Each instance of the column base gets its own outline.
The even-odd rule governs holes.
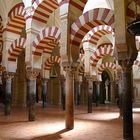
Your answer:
[[[105,99],[105,104],[109,104],[111,102],[106,100]]]

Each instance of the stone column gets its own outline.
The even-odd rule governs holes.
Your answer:
[[[11,104],[12,98],[12,88],[11,90],[12,84],[12,78],[14,78],[14,73],[9,72],[5,72],[4,74],[5,84],[5,115],[10,115],[11,111],[11,105],[12,103]]]
[[[100,81],[97,81],[95,82],[96,86],[96,106],[98,106],[100,101]]]
[[[65,84],[66,81],[64,76],[61,76],[60,79],[60,86],[62,87],[60,87],[61,101],[62,109],[65,110],[65,100],[66,92],[65,87],[66,89]]]
[[[81,86],[79,81],[75,81],[74,84],[74,88],[75,92],[74,96],[75,100],[75,104],[76,106],[80,105],[80,90]]]
[[[28,81],[27,82],[28,86],[27,84],[28,89],[27,87],[28,92],[27,90],[28,97],[27,95],[28,105],[28,109],[29,113],[28,118],[29,121],[34,121],[35,119],[35,110],[36,96],[36,79],[38,74],[36,74],[38,73],[34,71],[30,68],[27,68],[27,77]]]
[[[73,129],[74,127],[74,76],[72,72],[72,69],[68,67],[67,66],[66,75],[66,117],[65,115],[66,119],[66,128],[69,129]]]
[[[118,93],[119,99],[118,100],[118,104],[120,111],[120,117],[123,117],[123,113],[122,100],[123,91],[122,88],[122,82],[121,78],[118,82]]]
[[[81,91],[81,82],[78,82],[77,89],[77,105],[80,105],[80,101]]]
[[[88,102],[88,113],[92,113],[92,106],[93,92],[93,82],[90,76],[86,76],[87,82],[87,88]]]
[[[129,59],[125,59],[127,60],[120,60],[119,63],[122,67],[123,72],[122,73],[122,93],[123,91],[122,99],[123,115],[123,138],[126,140],[133,140],[133,123],[132,106],[132,95],[133,91],[132,74],[132,70],[133,60]]]
[[[115,89],[115,81],[111,81],[110,83],[111,95],[111,103],[113,103],[114,105],[115,101],[116,92]]]
[[[48,79],[44,78],[42,78],[42,101],[43,99],[42,105],[44,109],[47,105],[47,95],[48,83]]]

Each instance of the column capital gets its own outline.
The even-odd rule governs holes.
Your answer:
[[[14,78],[15,73],[11,72],[9,72],[5,71],[3,74],[5,80],[10,80]]]
[[[36,70],[34,70],[30,67],[29,67],[27,68],[26,69],[26,78],[30,80],[36,80],[36,79],[39,74],[40,73]]]
[[[2,72],[6,71],[6,68],[4,66],[0,65],[0,72]]]
[[[135,59],[123,59],[125,60],[120,60],[118,61],[120,66],[122,67],[123,72],[131,72],[134,60]]]
[[[88,81],[94,81],[94,80],[93,76],[86,74],[85,76]]]
[[[64,70],[64,71],[69,72],[71,72],[73,75],[76,70],[77,70],[79,63],[77,62],[67,63],[69,62],[64,62],[63,61],[62,66]]]

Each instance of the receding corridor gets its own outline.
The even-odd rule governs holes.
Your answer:
[[[75,126],[73,130],[66,130],[65,127],[64,111],[62,111],[60,107],[48,107],[44,109],[39,105],[38,107],[37,105],[37,116],[36,121],[30,122],[28,120],[28,111],[25,109],[17,108],[13,108],[12,110],[12,114],[9,116],[4,116],[4,114],[2,110],[3,109],[1,106],[0,121],[0,140],[122,140],[122,120],[119,116],[119,110],[117,107],[107,106],[103,106],[95,107],[93,104],[93,113],[87,114],[87,110],[85,106],[76,107],[75,110]],[[140,132],[139,134],[140,126],[140,109],[136,108],[133,110],[134,114],[134,132],[135,140],[139,140],[140,138]]]

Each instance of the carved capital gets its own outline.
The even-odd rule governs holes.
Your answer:
[[[15,73],[11,72],[4,72],[3,75],[4,80],[12,80],[14,77]]]
[[[4,66],[0,65],[0,72],[2,72],[6,71],[6,68]]]
[[[30,80],[36,80],[36,79],[39,74],[39,72],[35,70],[34,70],[31,68],[26,68],[26,78]]]
[[[124,60],[120,60],[118,61],[120,66],[122,67],[123,72],[131,72],[132,70],[132,68],[134,60],[132,59],[126,59]]]

